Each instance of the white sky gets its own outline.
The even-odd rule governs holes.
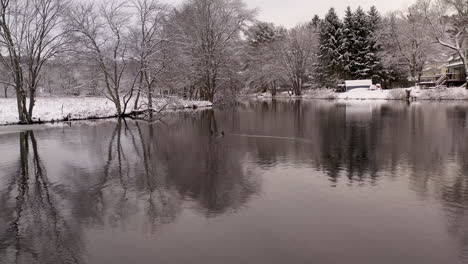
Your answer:
[[[402,9],[410,5],[415,0],[243,0],[250,8],[259,8],[258,19],[265,21],[270,22],[288,27],[292,27],[299,23],[306,22],[312,19],[312,17],[316,14],[323,17],[330,7],[334,7],[340,16],[343,16],[347,6],[351,6],[353,10],[359,6],[361,6],[367,10],[370,6],[375,5],[382,14],[393,10]],[[165,0],[168,4],[177,5],[185,0]]]

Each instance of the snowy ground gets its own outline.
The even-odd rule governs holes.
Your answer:
[[[330,89],[317,89],[304,91],[302,98],[315,99],[327,99],[350,100],[407,100],[406,90],[410,90],[411,97],[421,100],[468,100],[468,90],[464,88],[445,88],[423,89],[413,87],[411,88],[400,88],[385,90],[371,90],[364,88],[355,89],[342,93],[337,93]],[[289,94],[286,91],[275,96],[277,98],[290,98]],[[272,97],[270,93],[264,93],[257,95],[257,97],[268,98]]]
[[[468,100],[468,90],[465,88],[443,88],[425,89],[421,89],[413,88],[411,92],[411,96],[417,99],[422,100]]]
[[[358,89],[353,89],[347,92],[341,93],[337,93],[337,99],[343,99],[364,100],[368,99],[379,100],[397,100],[406,99],[406,94],[405,89],[401,89],[379,90],[371,90],[364,88],[356,88]]]
[[[116,116],[116,112],[114,104],[106,98],[94,97],[63,97],[61,98],[37,98],[36,104],[33,111],[33,119],[36,121],[59,121],[67,118],[70,120],[78,120],[96,118],[103,118]],[[156,99],[154,105],[155,110],[158,110],[165,106],[165,110],[171,110],[198,107],[196,108],[211,107],[212,103],[205,101],[190,101],[171,97],[167,98]],[[0,125],[11,124],[19,123],[16,102],[16,98],[0,98]],[[134,102],[130,102],[127,112],[130,112]]]
[[[299,97],[299,98],[318,99],[354,99],[358,100],[371,99],[382,99],[387,100],[394,99],[405,99],[406,97],[405,89],[379,90],[371,90],[364,88],[359,88],[343,93],[338,93],[330,89],[318,89],[306,90],[303,95]],[[283,92],[276,95],[275,98],[288,98],[293,97],[298,98],[297,96],[292,96],[287,92]],[[274,97],[269,93],[263,93],[256,96],[259,97],[267,98]]]

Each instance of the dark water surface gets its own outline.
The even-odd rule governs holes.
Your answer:
[[[28,131],[0,128],[0,263],[175,263],[234,263],[424,263],[445,264],[468,263],[468,103],[420,103],[408,105],[403,103],[302,101],[253,101],[234,109],[167,114],[162,123],[103,121],[41,126]]]

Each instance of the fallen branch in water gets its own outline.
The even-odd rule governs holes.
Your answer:
[[[150,121],[154,118],[154,114],[159,117],[161,116],[163,111],[166,109],[169,104],[170,103],[166,103],[163,107],[158,110],[153,109],[151,108],[134,110],[124,116],[124,117],[128,117],[134,119],[138,119]]]

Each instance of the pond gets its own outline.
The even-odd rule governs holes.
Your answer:
[[[158,122],[104,120],[23,127],[0,127],[0,263],[178,263],[392,263],[468,263],[468,103],[418,103],[354,101],[341,102],[313,100],[251,100],[234,108],[186,112],[168,113]]]

